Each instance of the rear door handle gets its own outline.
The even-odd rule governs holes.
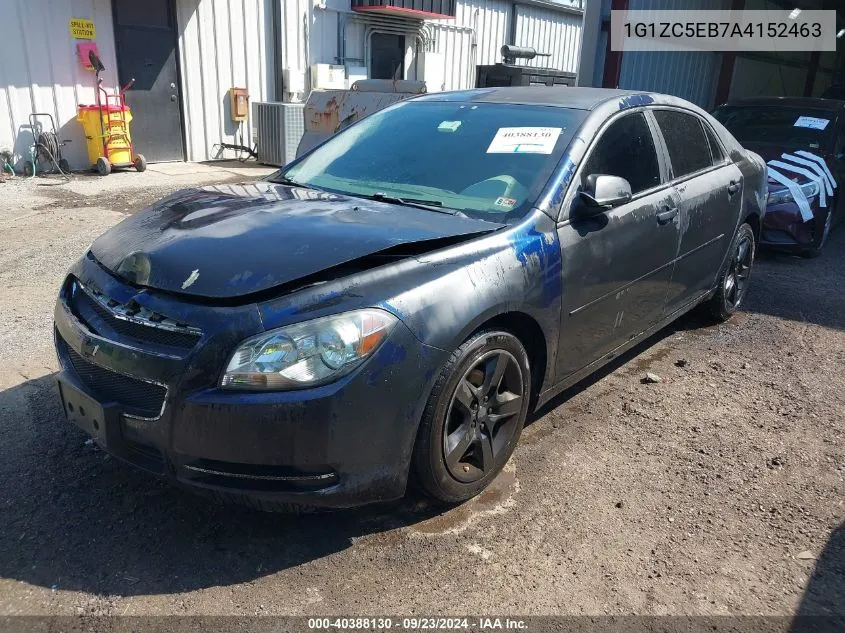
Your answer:
[[[671,221],[677,216],[679,211],[677,207],[673,207],[671,208],[667,208],[663,211],[657,214],[657,220],[660,225],[665,225]]]
[[[738,192],[740,188],[740,183],[732,180],[729,184],[728,189],[729,194],[732,195]]]

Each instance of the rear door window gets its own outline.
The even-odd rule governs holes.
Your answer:
[[[709,147],[713,166],[714,165],[719,165],[723,163],[725,159],[725,156],[718,141],[709,125],[701,121],[701,125],[705,132]]]
[[[673,110],[655,110],[654,114],[662,132],[672,165],[674,177],[678,178],[712,166],[711,152],[707,137],[697,116]]]
[[[629,182],[633,195],[661,184],[660,169],[651,131],[643,114],[639,112],[624,116],[613,122],[601,136],[591,153],[582,172],[582,180],[591,174],[603,174],[625,178]]]

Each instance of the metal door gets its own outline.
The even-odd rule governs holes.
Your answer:
[[[136,152],[144,155],[148,162],[185,160],[176,48],[177,38],[173,0],[113,0],[115,39],[119,82],[124,85],[134,78],[134,85],[126,94],[126,101],[132,111],[131,133]]]

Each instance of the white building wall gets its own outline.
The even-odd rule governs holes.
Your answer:
[[[506,43],[532,47],[539,52],[550,53],[551,57],[538,57],[532,60],[518,60],[517,63],[537,67],[550,67],[569,72],[576,72],[579,64],[583,14],[517,3],[514,13],[514,3],[508,0],[458,0],[455,19],[431,21],[429,27],[435,39],[435,50],[444,55],[445,90],[470,88],[475,86],[475,66],[494,64],[502,61],[500,49]],[[509,41],[515,12],[516,18],[513,42]]]
[[[365,39],[368,28],[349,10],[349,0],[325,0],[324,9],[315,6],[313,0],[175,0],[184,126],[188,161],[235,156],[231,151],[217,152],[219,142],[252,145],[253,132],[250,120],[241,125],[231,122],[228,90],[233,87],[246,87],[252,102],[277,99],[276,78],[286,66],[308,72],[311,63],[338,63],[340,54],[338,26],[345,22],[345,54],[349,65],[366,65]],[[87,168],[87,157],[81,125],[76,121],[77,105],[95,102],[94,74],[84,68],[78,60],[68,24],[71,18],[93,19],[97,29],[96,40],[105,66],[104,87],[117,90],[116,63],[111,0],[2,0],[9,7],[0,23],[0,148],[14,151],[16,167],[20,169],[32,143],[28,119],[31,112],[49,112],[56,118],[60,138],[70,140],[63,153],[73,168]],[[426,51],[410,50],[406,61],[409,78],[425,72],[426,61],[438,65],[427,73],[441,83],[430,89],[465,89],[475,85],[475,65],[501,62],[500,47],[510,39],[513,3],[508,0],[458,0],[456,20],[428,21],[424,28],[429,53],[436,53],[425,60]],[[580,17],[546,8],[519,6],[516,43],[554,54],[551,59],[534,60],[533,65],[548,65],[571,71],[577,66]],[[273,37],[273,10],[279,12],[278,40]],[[274,66],[278,50],[280,68]]]
[[[15,152],[15,167],[20,170],[32,144],[28,118],[32,112],[48,112],[56,119],[60,139],[71,140],[62,151],[73,169],[88,168],[84,134],[76,119],[77,105],[95,103],[94,73],[85,69],[76,56],[76,41],[69,34],[69,19],[76,18],[94,20],[96,28],[96,41],[106,70],[102,75],[105,87],[111,92],[117,89],[115,48],[111,0],[2,0],[11,7],[0,24],[0,148]],[[176,12],[184,126],[188,160],[205,160],[217,157],[215,145],[221,142],[252,145],[251,120],[239,125],[231,121],[228,90],[232,87],[248,88],[251,101],[262,101],[274,98],[274,43],[272,33],[272,0],[176,0]],[[234,152],[224,151],[219,157],[233,157]]]
[[[75,18],[94,20],[96,28],[96,41],[106,71],[102,75],[105,88],[116,89],[116,62],[110,0],[3,0],[3,18],[0,22],[0,149],[14,151],[15,169],[22,169],[24,159],[29,157],[29,149],[32,143],[28,117],[33,112],[51,113],[59,130],[59,137],[70,141],[62,151],[74,169],[87,167],[87,155],[81,126],[76,120],[77,105],[95,103],[95,80],[93,72],[85,69],[77,58],[76,41],[70,37],[69,20]]]
[[[336,48],[330,39],[324,44],[322,34],[315,39],[315,33],[319,33],[321,28],[328,27],[327,22],[336,18],[331,11],[313,11],[313,2],[309,0],[274,0],[280,4],[281,14],[280,34],[282,47],[282,61],[283,67],[296,68],[306,71],[309,65],[308,54],[314,60],[323,58],[329,47],[332,51]]]
[[[535,48],[540,53],[550,53],[549,57],[536,57],[532,60],[517,60],[518,63],[534,67],[549,67],[568,72],[576,73],[578,69],[581,43],[582,15],[557,12],[533,6],[517,6],[515,45]]]
[[[181,75],[181,90],[188,161],[196,161],[235,157],[233,150],[220,150],[217,146],[220,142],[252,146],[252,118],[240,124],[231,121],[229,89],[234,87],[247,88],[251,101],[265,101],[274,99],[274,42],[272,36],[272,0],[176,0],[179,56]]]
[[[515,4],[509,0],[458,0],[455,19],[427,21],[423,30],[429,41],[428,53],[436,53],[434,61],[443,68],[427,74],[443,82],[439,85],[429,85],[429,91],[472,88],[475,84],[475,65],[502,62],[500,47],[509,41]],[[345,21],[345,54],[347,65],[366,65],[365,35],[368,30],[351,10],[349,0],[326,0],[324,8],[317,8],[310,0],[275,0],[281,3],[284,27],[282,31],[283,67],[297,67],[307,70],[308,65],[315,63],[338,63],[340,55],[338,48],[338,25]],[[532,66],[548,66],[576,73],[580,53],[581,13],[519,4],[516,11],[517,19],[514,44],[532,46],[541,52],[550,52],[552,56],[524,62]],[[407,78],[414,78],[414,69],[424,67],[418,63],[408,63]],[[577,0],[571,0],[570,5],[577,6]]]
[[[477,46],[476,63],[482,65],[492,64],[501,61],[500,47],[506,42],[509,33],[512,9],[512,3],[507,0],[459,0],[456,9],[456,16],[454,20],[443,20],[436,23],[473,29]],[[461,86],[465,88],[470,86]]]

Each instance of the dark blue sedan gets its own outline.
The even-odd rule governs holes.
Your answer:
[[[269,509],[300,505],[343,507],[401,497],[411,477],[436,500],[451,503],[468,499],[488,485],[510,458],[529,412],[700,303],[719,321],[737,311],[747,290],[766,194],[765,165],[758,155],[743,149],[721,124],[691,103],[663,95],[594,89],[541,87],[486,89],[424,96],[400,103],[360,121],[262,182],[183,190],[132,216],[101,236],[70,270],[55,307],[55,341],[62,368],[59,386],[65,414],[107,451],[137,467],[193,489]]]

